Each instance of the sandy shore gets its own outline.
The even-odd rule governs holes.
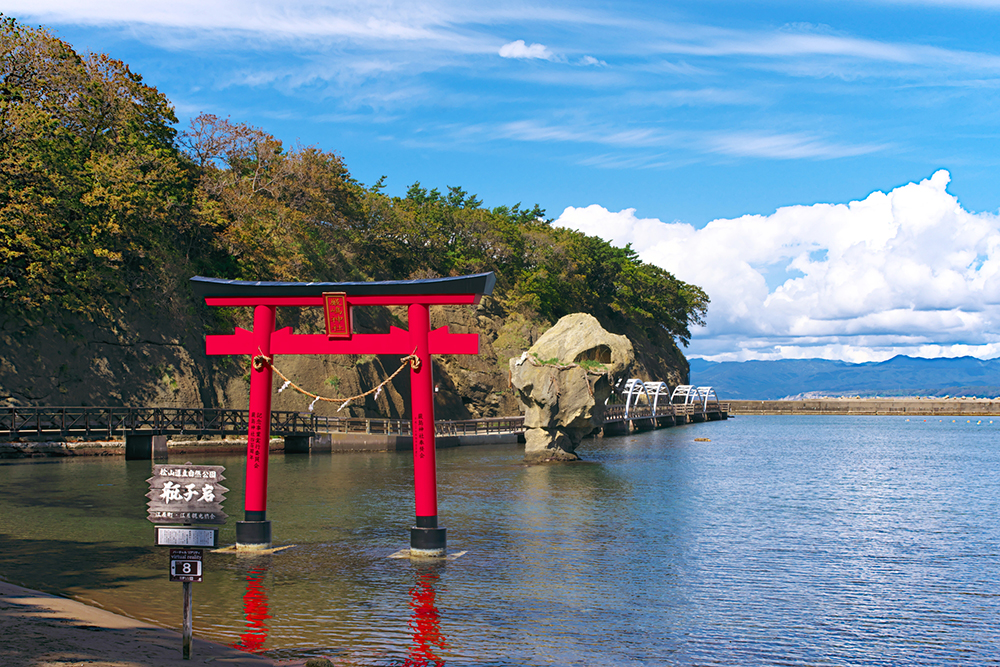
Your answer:
[[[11,667],[187,667],[194,665],[222,665],[256,667],[291,667],[302,665],[304,661],[278,662],[197,638],[197,627],[189,661],[181,658],[181,634],[74,601],[0,581],[0,665]]]

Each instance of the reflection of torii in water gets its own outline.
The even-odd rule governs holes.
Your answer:
[[[474,275],[440,279],[354,283],[300,283],[237,281],[197,277],[191,279],[192,290],[210,306],[254,306],[253,331],[237,328],[234,334],[206,336],[206,352],[210,355],[248,354],[253,360],[250,375],[250,407],[246,475],[245,520],[237,524],[237,549],[261,549],[271,547],[271,528],[266,516],[267,473],[274,354],[382,354],[413,355],[417,360],[411,363],[411,416],[412,422],[416,524],[411,530],[411,555],[444,556],[446,543],[445,529],[438,526],[436,487],[432,354],[478,354],[478,334],[450,334],[446,327],[430,331],[429,305],[478,303],[482,296],[491,294],[495,283],[494,273]],[[351,308],[377,305],[408,305],[408,331],[391,326],[389,334],[354,334],[351,328]],[[274,331],[276,306],[325,307],[327,334],[293,334],[291,327]]]
[[[436,563],[428,567],[424,567],[416,569],[417,583],[410,589],[412,614],[408,625],[413,634],[413,643],[402,667],[444,667],[445,661],[437,653],[447,647],[447,641],[441,630],[440,624],[441,618],[435,602],[436,593],[435,584],[439,579]]]

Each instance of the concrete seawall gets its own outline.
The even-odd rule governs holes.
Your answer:
[[[310,448],[312,452],[402,451],[412,451],[412,436],[351,433],[326,433],[313,436]],[[437,449],[486,444],[516,444],[519,440],[519,434],[515,433],[505,434],[436,435],[435,442]]]
[[[272,437],[269,448],[271,452],[305,453],[312,452],[338,453],[355,452],[388,452],[412,450],[412,436],[356,433],[324,433],[295,439]],[[22,458],[86,456],[126,456],[126,444],[124,439],[102,441],[32,440],[12,442],[0,442],[0,459]],[[171,454],[246,453],[246,438],[234,437],[196,440],[186,436],[175,436],[166,440],[166,449]],[[497,444],[516,444],[524,439],[517,433],[492,433],[486,434],[442,435],[436,437],[436,447],[440,449],[467,446]]]
[[[729,415],[871,415],[932,416],[1000,416],[1000,400],[980,399],[922,399],[910,398],[844,399],[831,398],[825,399],[791,400],[729,400]]]

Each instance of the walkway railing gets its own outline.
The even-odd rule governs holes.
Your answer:
[[[170,435],[246,435],[248,428],[248,410],[229,409],[127,407],[0,407],[0,437],[50,437],[71,436],[89,439],[122,437],[131,434]],[[275,436],[323,433],[343,433],[411,436],[411,421],[401,419],[325,417],[288,411],[271,411],[271,434]],[[651,406],[613,404],[605,406],[605,423],[684,417],[709,419],[728,413],[728,403],[659,405],[654,413]],[[440,436],[519,433],[523,431],[523,416],[469,420],[441,421],[436,422],[436,434]]]
[[[0,436],[17,437],[72,436],[87,438],[113,438],[137,433],[161,435],[246,435],[248,428],[248,411],[231,409],[96,407],[0,407]],[[388,435],[411,435],[411,421],[396,419],[336,418],[284,411],[271,411],[271,434],[276,436],[321,433],[364,433]],[[523,416],[475,420],[437,421],[437,435],[466,435],[516,433],[523,430]]]
[[[0,407],[0,436],[21,437],[27,436],[68,435],[90,438],[106,437],[111,438],[137,433],[156,434],[227,435],[246,434],[248,427],[248,410],[227,409],[123,407]],[[271,431],[273,435],[305,434],[315,431],[315,416],[292,412],[272,412]]]
[[[323,433],[373,434],[380,435],[412,435],[410,420],[393,419],[316,417],[316,432]],[[505,417],[503,418],[488,418],[476,420],[458,420],[452,421],[442,420],[436,422],[436,436],[463,435],[479,435],[517,433],[523,432],[523,417]]]
[[[605,406],[605,423],[667,418],[724,415],[729,413],[729,403],[709,403],[707,406],[700,404],[681,404],[675,405],[669,404],[657,406],[655,412],[652,406],[640,405],[627,406],[623,404],[611,404]]]

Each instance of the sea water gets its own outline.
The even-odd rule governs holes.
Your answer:
[[[206,553],[205,582],[194,584],[194,634],[280,659],[324,656],[344,665],[979,665],[1000,662],[1000,419],[807,416],[747,417],[588,441],[581,447],[584,463],[525,467],[517,445],[469,447],[438,451],[439,513],[453,561],[421,562],[388,558],[407,545],[414,512],[410,453],[278,455],[271,459],[268,510],[276,543],[296,546],[271,556]],[[145,518],[150,463],[103,458],[6,461],[0,468],[0,576],[14,583],[64,594],[165,626],[181,626],[181,585],[168,581],[168,549],[153,547],[153,527]],[[222,528],[221,541],[234,542],[235,521],[242,518],[243,462],[239,456],[182,455],[169,462],[225,465],[229,524]]]

